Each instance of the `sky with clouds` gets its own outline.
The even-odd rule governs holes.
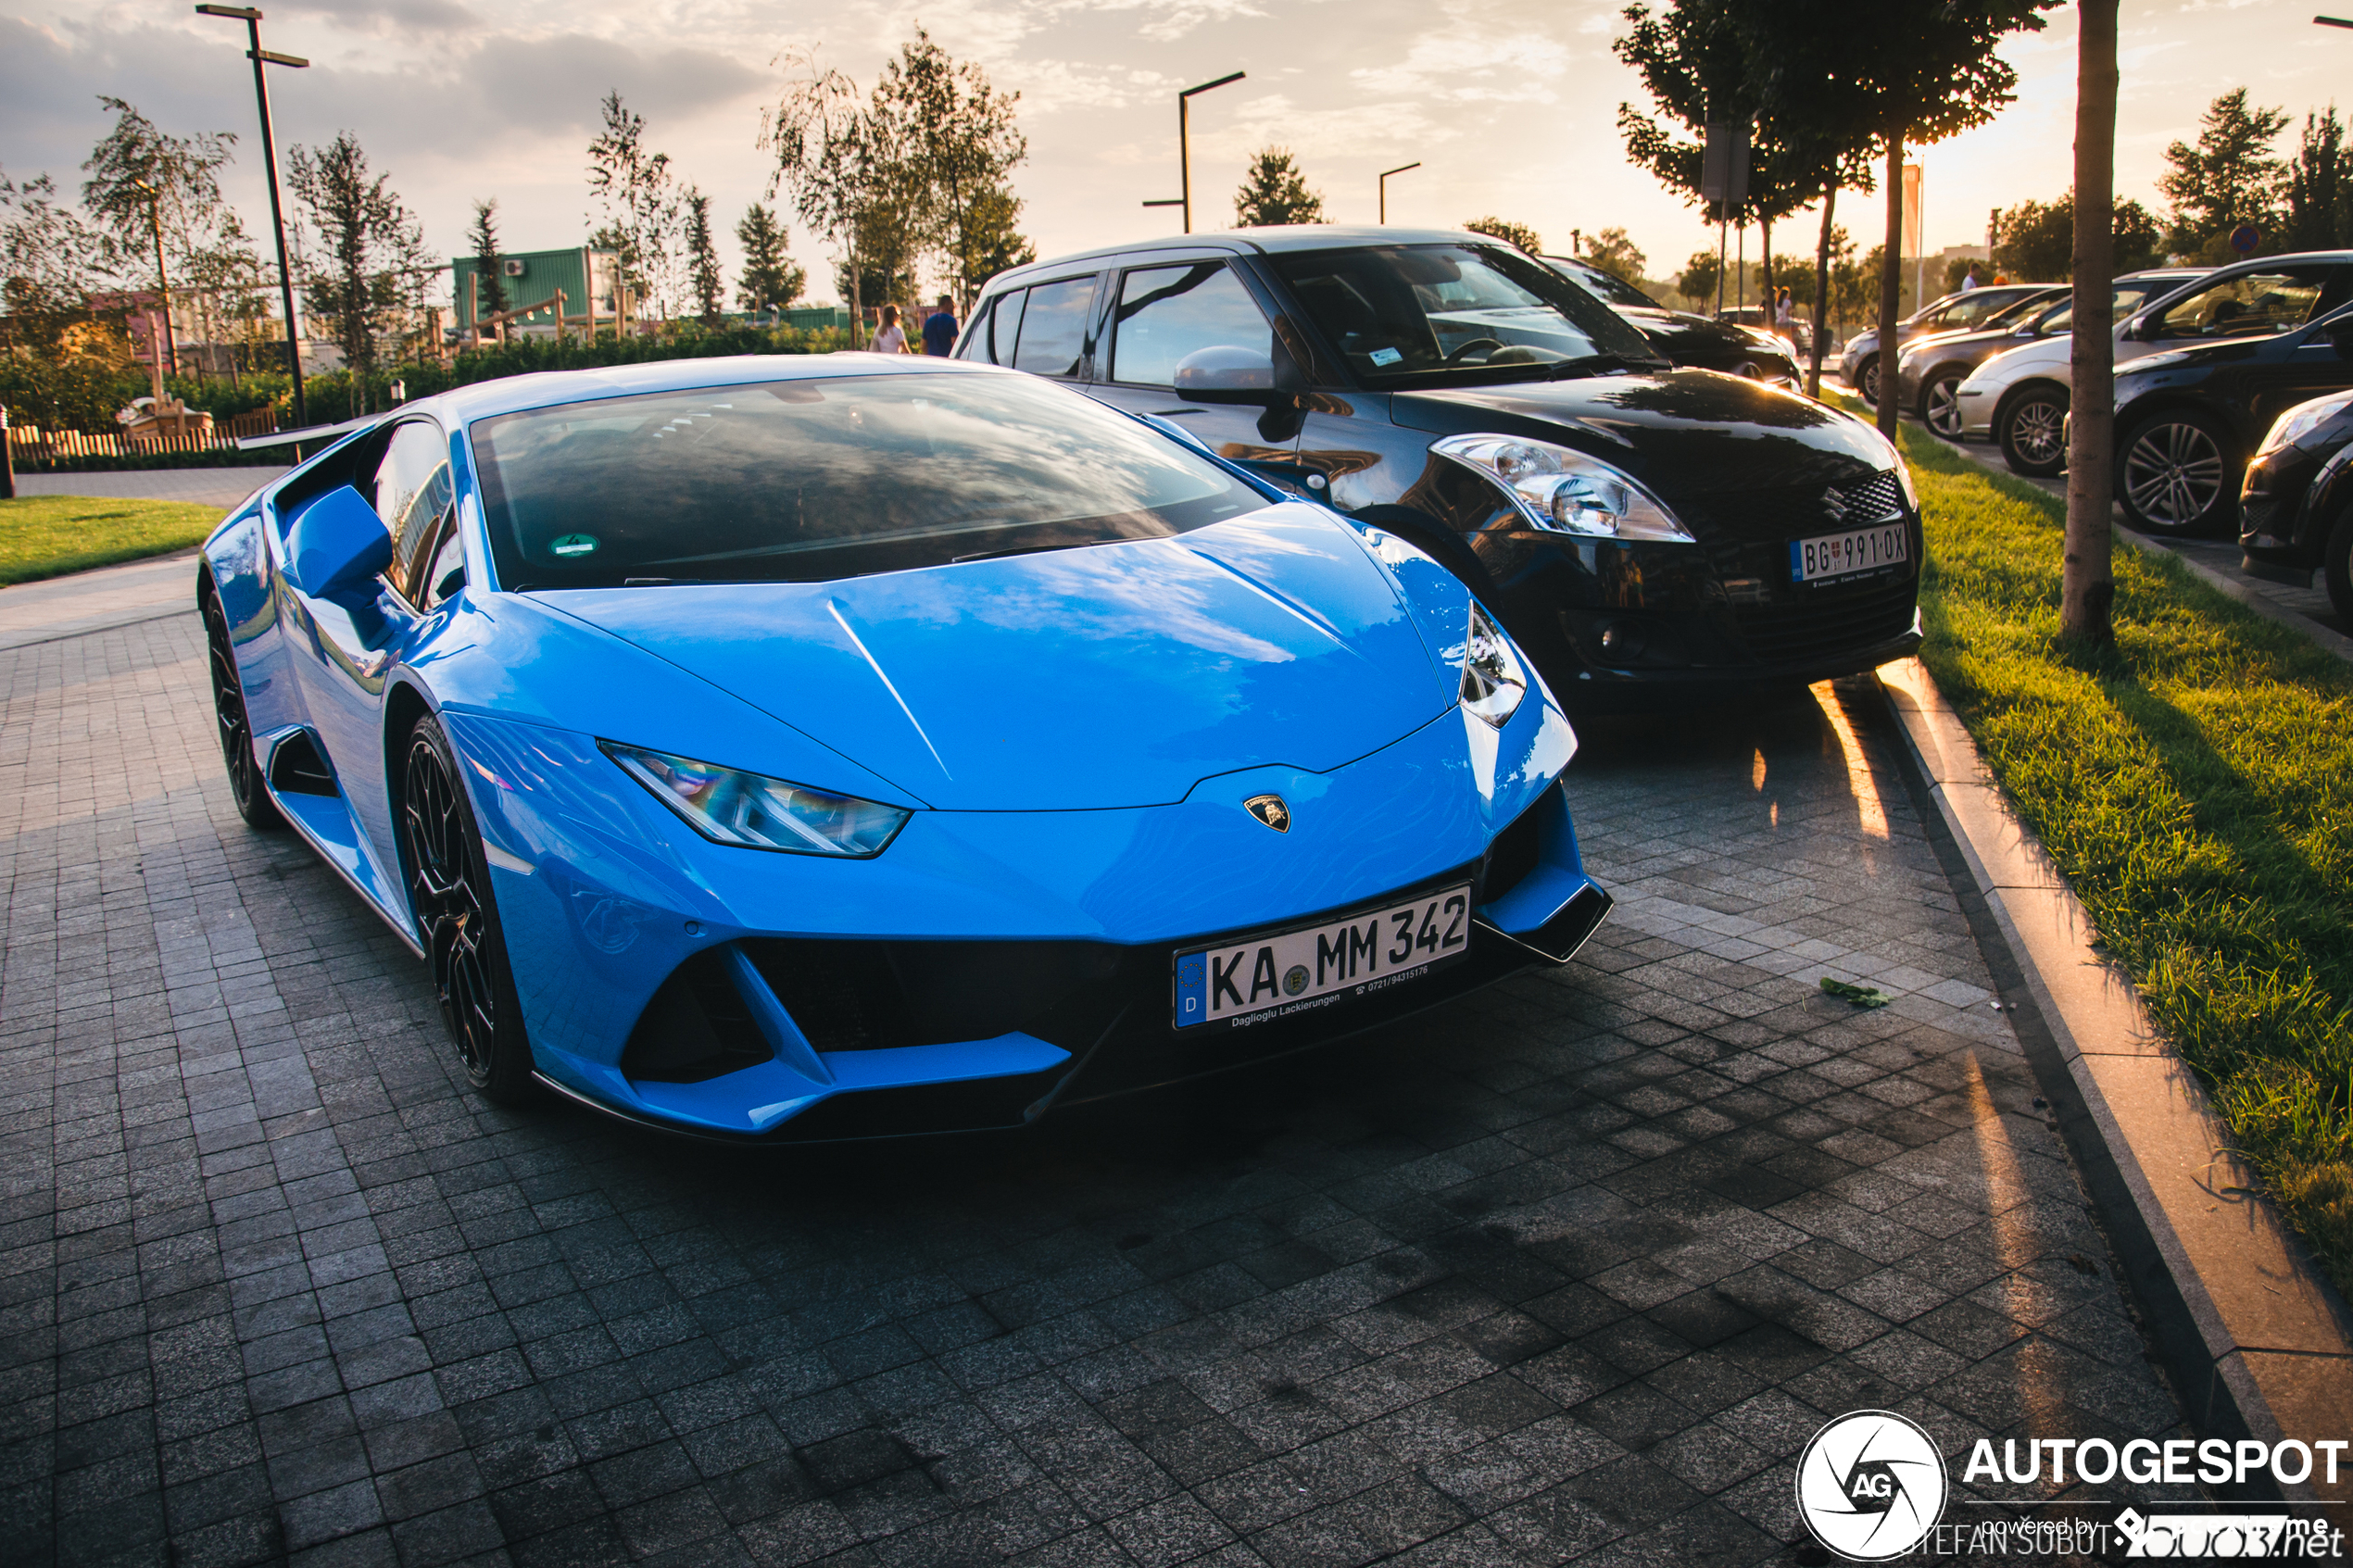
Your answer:
[[[1622,23],[1616,0],[283,0],[265,5],[264,46],[312,59],[312,69],[272,75],[279,141],[316,144],[349,128],[422,219],[433,249],[455,250],[477,197],[497,196],[510,250],[577,245],[590,225],[585,148],[609,88],[648,119],[650,143],[712,196],[727,228],[764,190],[758,122],[781,85],[780,51],[811,49],[864,83],[919,22],[950,53],[982,62],[1000,88],[1019,91],[1031,157],[1014,181],[1041,256],[1167,232],[1176,215],[1139,204],[1177,194],[1175,95],[1179,88],[1242,69],[1248,79],[1192,101],[1195,227],[1228,226],[1246,159],[1268,143],[1290,145],[1335,220],[1372,221],[1379,169],[1417,160],[1423,167],[1389,182],[1391,222],[1451,226],[1489,212],[1528,223],[1563,250],[1572,231],[1624,225],[1662,277],[1713,239],[1696,215],[1625,161],[1614,123],[1618,103],[1642,94],[1608,46]],[[194,16],[189,4],[18,1],[0,14],[0,168],[18,180],[47,170],[67,186],[108,121],[97,95],[126,97],[168,130],[233,130],[242,142],[230,192],[258,231],[267,220],[243,25]],[[2124,6],[2118,188],[2153,207],[2164,145],[2194,133],[2199,109],[2235,85],[2300,118],[2353,80],[2353,32],[2311,26],[2312,0],[2169,0]],[[1989,125],[1923,151],[1929,245],[1981,241],[1989,207],[2058,194],[2070,182],[2075,31],[2071,6],[2004,50],[2022,76],[2018,101]],[[793,247],[821,295],[833,274],[795,225]],[[1875,228],[1860,203],[1841,208],[1858,233]]]

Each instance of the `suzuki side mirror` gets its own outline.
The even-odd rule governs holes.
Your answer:
[[[2353,360],[2353,316],[2342,316],[2327,325],[2326,331],[2328,339],[2334,346],[2337,356],[2343,359]]]
[[[1214,345],[1195,351],[1179,362],[1173,378],[1173,389],[1179,397],[1201,403],[1271,408],[1290,399],[1276,389],[1274,363],[1266,354],[1233,345]]]
[[[388,569],[393,558],[392,537],[372,507],[347,483],[312,500],[296,517],[288,540],[285,576],[301,592],[314,597],[331,597],[364,585]]]

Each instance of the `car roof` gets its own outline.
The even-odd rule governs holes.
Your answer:
[[[737,356],[684,358],[592,369],[529,373],[478,383],[403,406],[394,413],[432,412],[447,421],[465,423],[505,413],[595,399],[814,378],[920,373],[1010,374],[995,366],[936,357],[843,352],[822,354]]]
[[[1466,230],[1418,229],[1384,225],[1315,224],[1252,227],[1191,234],[1166,235],[1071,253],[1009,270],[991,280],[990,287],[1047,279],[1085,264],[1134,254],[1160,251],[1190,253],[1217,252],[1239,255],[1274,255],[1361,246],[1477,243],[1508,246],[1508,242]]]

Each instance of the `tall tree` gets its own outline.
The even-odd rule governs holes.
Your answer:
[[[2014,96],[2017,70],[1995,51],[2014,32],[2038,31],[2058,0],[1876,0],[1867,7],[1840,0],[1741,0],[1743,32],[1769,63],[1764,100],[1770,111],[1831,147],[1867,135],[1857,150],[1875,152],[1883,162],[1887,221],[1880,282],[1881,384],[1895,386],[1902,242],[1901,175],[1906,146],[1932,144],[1986,121]],[[1887,395],[1880,400],[1879,427],[1894,441],[1899,400]],[[1818,297],[1827,269],[1818,264]]]
[[[1688,300],[1705,308],[1713,301],[1722,274],[1721,261],[1714,248],[1692,253],[1677,281],[1678,291]]]
[[[966,306],[977,287],[975,277],[984,239],[983,207],[997,202],[1009,174],[1026,157],[1026,141],[1014,121],[1020,94],[998,94],[978,64],[953,60],[919,25],[914,41],[901,44],[900,57],[887,63],[876,85],[872,113],[896,125],[906,163],[906,202],[919,217],[918,242],[938,258]]]
[[[103,232],[84,220],[72,207],[59,202],[54,181],[45,173],[18,183],[0,171],[0,342],[11,349],[26,348],[37,358],[54,357],[68,328],[89,323],[88,295],[106,282],[107,242]]]
[[[1531,255],[1541,254],[1542,243],[1538,232],[1529,226],[1495,216],[1487,216],[1467,220],[1461,226],[1468,231],[1499,239]]]
[[[1238,227],[1318,224],[1326,221],[1321,195],[1307,187],[1289,148],[1269,145],[1256,154],[1234,201]]]
[[[2247,88],[2241,87],[2216,97],[2204,114],[2196,145],[2176,140],[2165,151],[2169,170],[2158,181],[2158,190],[2171,205],[2174,227],[2169,241],[2176,251],[2220,261],[2233,257],[2226,237],[2242,223],[2271,231],[2287,169],[2272,144],[2290,121],[2282,110],[2249,106]]]
[[[98,101],[117,118],[83,165],[82,205],[107,234],[115,269],[123,278],[159,288],[168,322],[174,312],[168,280],[176,275],[186,284],[199,265],[249,247],[234,212],[222,198],[217,172],[232,160],[235,136],[226,132],[185,137],[163,132],[127,101],[103,94]],[[219,332],[208,296],[188,293],[179,298],[180,320],[201,341],[215,341]],[[168,356],[176,363],[176,345]]]
[[[2114,230],[2098,216],[2112,209],[2114,131],[2119,78],[2117,53],[2119,0],[2079,0],[2079,76],[2074,157],[2078,212],[2092,215],[2076,224],[2070,363],[2072,391],[2069,424],[2069,483],[2062,579],[2062,633],[2103,643],[2112,641],[2113,344],[2111,330]]]
[[[960,281],[963,297],[968,302],[977,297],[987,282],[1000,272],[1034,262],[1038,258],[1035,245],[1019,232],[1018,226],[1023,201],[1006,185],[985,194],[975,203],[970,222],[970,248],[965,257],[965,270]]]
[[[289,149],[289,182],[323,258],[298,262],[309,313],[327,326],[351,373],[353,414],[367,413],[381,338],[402,328],[422,301],[427,267],[420,224],[390,187],[388,173],[374,173],[356,137],[346,130],[317,153],[297,145]]]
[[[701,321],[706,327],[716,327],[722,320],[724,306],[724,282],[711,222],[711,199],[696,186],[688,186],[684,196],[686,221],[684,238],[689,293]]]
[[[774,155],[767,194],[788,189],[804,226],[840,251],[852,315],[862,316],[872,210],[889,200],[901,173],[889,126],[875,118],[854,81],[836,69],[819,69],[813,52],[794,52],[783,56],[799,73],[789,79],[776,106],[762,112],[759,146]]]
[[[668,318],[675,302],[678,229],[682,202],[667,155],[647,148],[645,118],[626,108],[616,89],[602,101],[602,130],[588,146],[590,187],[603,211],[624,277],[642,281],[637,285],[651,294],[657,318]]]
[[[1584,245],[1584,257],[1592,264],[1630,284],[1639,286],[1642,280],[1647,259],[1621,225],[1603,228]]]
[[[493,198],[474,202],[474,221],[468,239],[475,262],[474,308],[476,320],[504,312],[509,307],[503,274],[503,261],[496,224],[497,200]]]
[[[785,307],[800,295],[806,281],[805,270],[792,262],[787,255],[788,234],[768,207],[755,202],[736,226],[736,234],[745,256],[737,287],[738,303],[748,311]]]
[[[2077,217],[2071,190],[2052,203],[2026,200],[1996,215],[1991,266],[2015,281],[2054,281],[2072,276]],[[2121,198],[2113,204],[2112,262],[2118,273],[2152,267],[2161,256],[2161,240],[2155,218],[2136,201]]]
[[[2289,165],[2285,193],[2288,218],[2284,244],[2291,250],[2322,249],[2353,245],[2353,159],[2348,158],[2343,124],[2333,101],[2323,113],[2307,116],[2296,152]]]

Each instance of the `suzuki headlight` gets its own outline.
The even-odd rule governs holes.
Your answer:
[[[1536,526],[1549,532],[1629,540],[1688,543],[1694,539],[1663,505],[1623,471],[1579,451],[1541,441],[1491,434],[1472,434],[1445,438],[1431,445],[1430,451],[1475,470],[1500,483]]]
[[[1475,601],[1471,605],[1466,640],[1460,654],[1460,700],[1463,708],[1499,730],[1517,709],[1526,695],[1527,676],[1510,643],[1481,606]]]
[[[2353,405],[2353,391],[2308,401],[2286,410],[2274,422],[2255,454],[2259,458],[2282,447],[2296,444],[2300,437]]]
[[[881,853],[912,813],[896,807],[824,792],[767,776],[610,742],[601,742],[604,752],[705,838],[725,845],[803,854],[865,859]]]

